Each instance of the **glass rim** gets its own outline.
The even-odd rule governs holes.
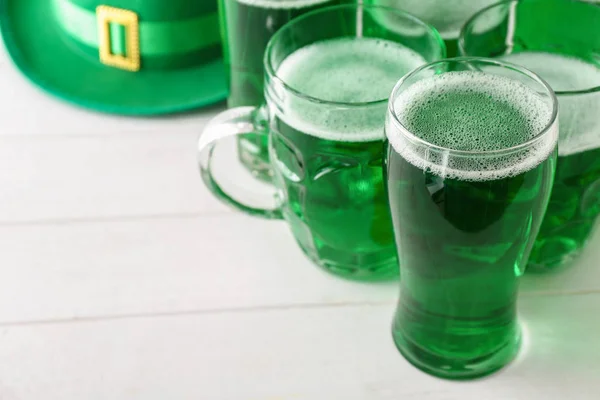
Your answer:
[[[267,45],[263,60],[265,71],[270,78],[282,85],[284,89],[305,100],[315,103],[336,106],[342,106],[348,108],[355,108],[367,107],[384,104],[389,100],[389,96],[383,99],[366,102],[339,102],[320,99],[316,97],[308,95],[288,85],[283,79],[278,76],[271,62],[271,55],[275,44],[286,30],[292,29],[293,26],[315,15],[346,9],[353,9],[359,12],[362,10],[380,10],[402,16],[408,19],[424,28],[428,34],[434,37],[438,43],[440,52],[439,56],[443,59],[447,56],[447,50],[442,37],[436,28],[410,13],[402,10],[391,7],[370,5],[368,4],[342,4],[320,8],[302,15],[289,21],[285,24],[272,36]]]
[[[466,49],[465,38],[467,33],[467,29],[473,25],[481,16],[494,9],[501,6],[525,2],[537,2],[543,4],[548,3],[544,0],[503,0],[485,7],[481,9],[471,16],[462,27],[459,34],[458,45],[460,54],[466,57],[475,57],[467,54]],[[599,85],[584,89],[574,90],[559,90],[555,91],[557,96],[571,96],[596,93],[600,92],[600,83]],[[600,8],[594,4],[579,0],[561,0],[567,3],[578,4],[578,6],[591,6],[598,9],[597,11],[600,12]]]
[[[558,116],[558,100],[555,93],[547,82],[533,72],[521,66],[511,63],[483,57],[457,57],[455,58],[445,59],[432,62],[417,68],[400,79],[392,91],[389,102],[388,109],[388,113],[391,114],[393,123],[410,142],[441,152],[446,152],[456,155],[463,156],[486,155],[502,155],[530,148],[543,139],[553,128],[557,124]],[[552,112],[548,123],[536,135],[524,142],[513,146],[499,149],[485,151],[459,150],[437,145],[419,137],[409,130],[400,120],[396,112],[395,105],[398,94],[407,80],[422,71],[440,65],[454,63],[483,63],[513,70],[518,73],[522,74],[542,85],[546,90],[552,102]],[[386,132],[386,138],[389,142],[389,138]]]

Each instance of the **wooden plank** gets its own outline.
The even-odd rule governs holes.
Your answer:
[[[225,212],[230,212],[229,207],[225,207],[210,195],[201,180],[197,169],[195,147],[198,134],[193,132],[176,134],[144,133],[120,135],[114,134],[72,137],[66,136],[22,136],[0,137],[0,208],[0,223],[13,222],[56,221],[78,219],[113,218],[136,216],[172,215]]]
[[[184,316],[172,316],[2,327],[0,346],[0,397],[4,400],[95,400],[200,399],[223,400],[304,400],[327,399],[368,400],[424,399],[460,400],[467,398],[494,400],[566,399],[593,400],[599,398],[600,352],[597,342],[600,320],[594,317],[600,312],[600,294],[584,296],[533,297],[523,299],[521,306],[522,317],[527,327],[528,343],[515,363],[489,378],[470,382],[449,382],[431,377],[410,366],[395,349],[389,333],[392,305],[334,307],[318,309],[301,308],[265,311],[212,313]]]
[[[233,214],[191,218],[174,218],[86,223],[10,226],[0,227],[0,321],[23,321],[60,318],[77,318],[93,316],[141,314],[235,308],[244,308],[371,301],[394,301],[397,290],[395,283],[373,285],[345,281],[331,276],[315,267],[301,252],[283,222],[266,222],[256,218]]]
[[[266,221],[237,214],[225,214],[192,218],[165,218],[87,223],[73,223],[38,225],[0,226],[0,322],[79,318],[100,316],[202,311],[226,309],[244,309],[260,307],[291,307],[301,305],[316,305],[378,303],[394,304],[397,296],[397,282],[375,284],[352,282],[332,276],[313,265],[300,251],[284,222]],[[555,293],[577,293],[600,290],[600,271],[591,254],[584,262],[565,272],[539,280],[537,276],[528,276],[522,291],[526,294]],[[599,251],[593,245],[591,251]]]

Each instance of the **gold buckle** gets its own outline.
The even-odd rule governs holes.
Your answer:
[[[138,16],[135,12],[128,10],[106,6],[98,6],[96,10],[99,33],[99,52],[100,60],[103,64],[130,71],[140,71],[140,54],[139,25]],[[122,24],[125,28],[126,56],[111,53],[111,44],[110,23]]]

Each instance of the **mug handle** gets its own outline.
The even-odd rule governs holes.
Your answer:
[[[243,200],[237,200],[244,196],[242,186],[238,186],[242,193],[232,196],[224,191],[214,177],[211,168],[213,153],[220,140],[234,136],[249,134],[268,135],[268,120],[265,107],[239,107],[222,112],[210,121],[200,136],[198,142],[198,162],[202,179],[208,188],[218,199],[235,208],[248,214],[269,219],[283,219],[282,213],[274,196],[272,204],[268,204],[261,208],[256,208],[246,204]]]

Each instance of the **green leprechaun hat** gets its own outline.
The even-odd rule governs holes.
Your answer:
[[[41,87],[59,97],[82,106],[102,111],[126,114],[157,114],[184,111],[217,102],[225,98],[227,93],[224,68],[222,63],[216,0],[0,0],[0,26],[6,46],[15,64],[28,78]]]

